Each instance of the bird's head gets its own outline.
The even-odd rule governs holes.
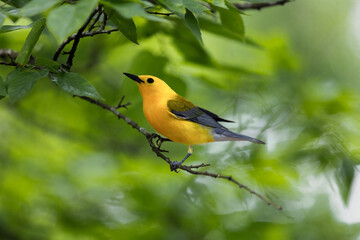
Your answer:
[[[177,94],[162,80],[154,76],[148,75],[135,75],[127,73],[123,73],[125,75],[136,82],[137,82],[141,94],[142,94],[143,98],[148,97],[153,98],[157,96],[169,96],[175,94]]]

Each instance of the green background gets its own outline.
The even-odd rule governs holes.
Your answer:
[[[203,47],[183,25],[157,23],[135,16],[139,45],[132,43],[118,32],[81,39],[72,70],[92,83],[109,105],[116,105],[123,95],[132,105],[120,111],[148,130],[153,131],[143,116],[141,97],[136,85],[121,73],[153,74],[163,79],[176,91],[194,103],[229,119],[236,120],[236,124],[226,124],[231,130],[264,140],[268,145],[226,142],[197,146],[186,164],[209,163],[208,171],[232,176],[242,183],[259,192],[284,208],[281,213],[249,193],[224,180],[192,175],[182,171],[178,174],[170,172],[168,164],[153,153],[144,136],[108,111],[66,93],[46,78],[41,79],[27,95],[13,104],[5,97],[0,104],[0,239],[251,239],[356,239],[360,236],[359,195],[355,195],[360,149],[359,65],[360,43],[356,36],[360,13],[355,14],[356,1],[310,0],[298,0],[284,5],[256,11],[247,11],[243,18],[247,36],[260,46],[254,46],[202,30]],[[52,57],[58,46],[57,40],[46,27],[32,53],[37,57]],[[20,51],[30,28],[0,34],[0,47]],[[177,143],[164,143],[162,147],[170,151],[167,155],[173,160],[180,160],[186,155],[186,147]],[[0,65],[0,76],[4,79],[15,68]],[[23,17],[15,24],[26,25],[31,21]],[[65,62],[66,56],[61,55],[59,60]],[[12,24],[8,18],[3,24]]]

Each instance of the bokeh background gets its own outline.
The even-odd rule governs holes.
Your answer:
[[[360,161],[360,80],[360,0],[297,0],[285,5],[256,11],[247,11],[244,19],[247,37],[257,44],[249,44],[203,31],[204,48],[180,26],[170,25],[160,28],[155,23],[136,18],[140,46],[133,44],[118,33],[81,39],[72,70],[90,81],[110,105],[116,105],[123,95],[132,105],[121,111],[145,128],[153,131],[143,116],[141,98],[136,85],[121,72],[155,75],[164,79],[179,93],[198,105],[237,122],[225,125],[235,131],[267,141],[265,146],[246,143],[214,143],[195,147],[195,152],[187,163],[210,163],[209,171],[233,176],[240,182],[261,193],[285,208],[281,213],[247,192],[224,180],[171,172],[168,165],[154,154],[143,136],[110,113],[97,106],[65,93],[47,79],[40,80],[29,94],[13,105],[5,98],[0,101],[0,239],[220,239],[360,239],[360,178],[358,165]],[[20,50],[30,29],[0,34],[0,48]],[[41,38],[34,51],[35,56],[51,57],[59,45],[48,31]],[[173,160],[180,160],[186,153],[186,147],[176,143],[164,143],[163,147],[171,152],[167,155]],[[0,66],[0,75],[4,80],[13,67]],[[26,18],[16,24],[28,24]]]

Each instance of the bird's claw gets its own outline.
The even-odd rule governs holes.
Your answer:
[[[174,161],[170,163],[170,167],[171,171],[175,171],[177,173],[180,171],[176,170],[179,168],[181,164],[179,163],[181,162],[175,161]]]
[[[151,137],[151,140],[159,151],[162,152],[169,152],[169,151],[161,149],[161,146],[164,141],[168,141],[168,139],[166,138],[164,138],[155,133],[152,133],[150,139]],[[155,142],[152,140],[156,139]]]
[[[156,141],[157,146],[160,148],[163,142],[163,138],[159,136],[157,140]]]

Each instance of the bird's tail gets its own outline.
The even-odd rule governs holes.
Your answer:
[[[232,132],[226,129],[227,130],[223,129],[225,130],[220,133],[216,133],[216,130],[214,135],[214,137],[213,135],[215,141],[249,141],[255,143],[261,144],[265,144],[266,143],[262,141],[248,136]]]

